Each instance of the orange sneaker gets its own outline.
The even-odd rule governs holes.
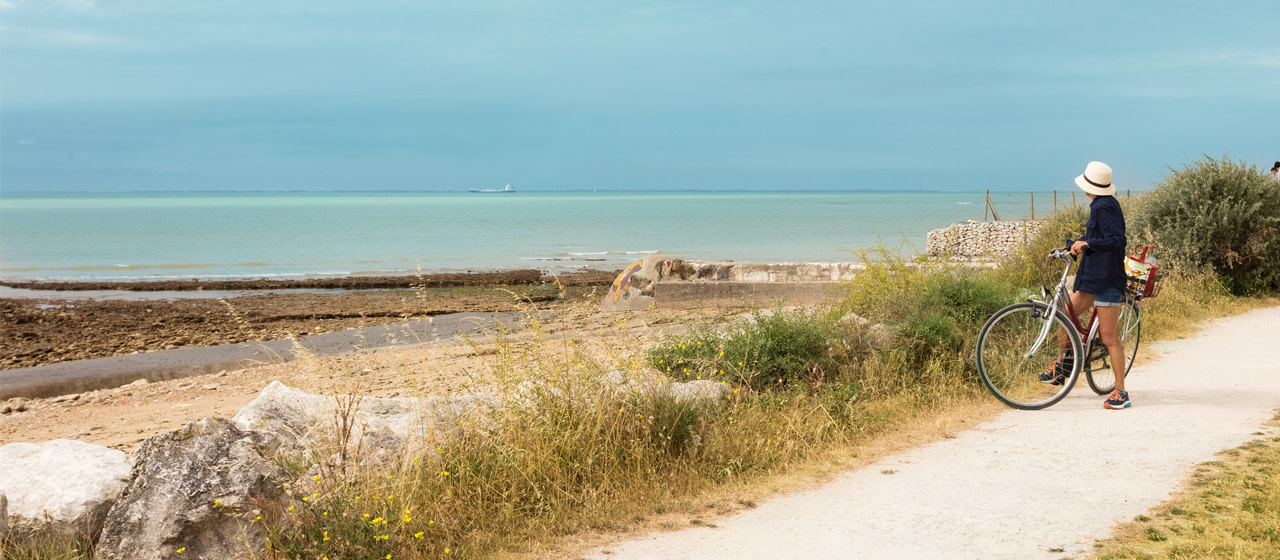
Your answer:
[[[1127,408],[1132,404],[1127,393],[1118,389],[1114,389],[1104,403],[1104,408],[1116,410]]]

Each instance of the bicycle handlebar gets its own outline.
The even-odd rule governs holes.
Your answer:
[[[1073,261],[1077,259],[1077,256],[1071,253],[1069,247],[1065,247],[1052,250],[1047,257],[1066,261],[1066,257],[1070,256]]]

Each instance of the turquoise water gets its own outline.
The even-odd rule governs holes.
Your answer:
[[[923,250],[926,231],[983,216],[983,193],[775,192],[521,192],[514,194],[426,193],[252,193],[0,194],[0,277],[7,279],[74,279],[271,278],[450,271],[532,268],[562,270],[585,267],[613,270],[654,252],[693,259],[775,262],[856,260],[848,251],[883,244],[911,252]],[[993,195],[1004,220],[1029,215],[1028,193]]]

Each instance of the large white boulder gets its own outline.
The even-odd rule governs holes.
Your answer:
[[[110,511],[96,548],[96,557],[108,560],[156,560],[261,558],[265,552],[263,527],[254,521],[257,508],[286,500],[283,486],[287,479],[286,473],[271,461],[280,442],[273,434],[240,430],[226,418],[211,417],[148,439],[141,446],[128,486]]]
[[[498,408],[498,399],[486,396],[403,398],[354,397],[350,395],[327,396],[311,394],[275,381],[266,387],[257,398],[238,412],[232,419],[242,430],[267,430],[279,436],[284,444],[297,448],[306,448],[313,445],[327,446],[344,443],[349,447],[348,452],[358,449],[376,454],[406,450],[413,443],[436,441],[458,430],[464,418],[479,418]]]
[[[15,443],[0,447],[0,493],[7,498],[9,530],[22,532],[46,529],[72,536],[97,534],[107,514],[129,481],[131,465],[125,453],[101,446],[67,439],[59,439],[43,443]]]

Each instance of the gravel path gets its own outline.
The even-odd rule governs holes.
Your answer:
[[[1106,411],[1083,379],[1066,399],[1048,410],[1029,412],[1009,410],[988,423],[946,440],[894,455],[808,491],[763,503],[760,507],[717,522],[718,528],[701,527],[649,535],[593,551],[591,559],[662,559],[977,558],[1056,559],[1090,552],[1095,540],[1108,537],[1114,524],[1125,521],[1168,499],[1198,463],[1211,460],[1216,452],[1250,441],[1280,405],[1280,306],[1213,323],[1194,338],[1157,344],[1160,359],[1135,365],[1130,385],[1134,406],[1124,411]]]

